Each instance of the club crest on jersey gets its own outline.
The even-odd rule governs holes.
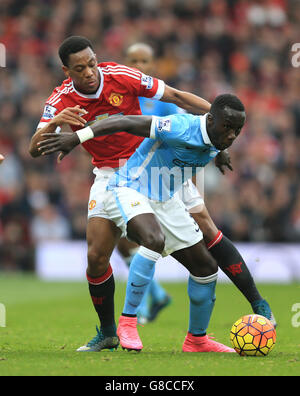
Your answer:
[[[89,210],[93,210],[94,209],[96,205],[96,201],[95,200],[91,200],[89,203]]]
[[[41,118],[46,119],[50,119],[54,118],[54,115],[57,110],[56,108],[48,104],[47,104],[44,109],[43,117]]]
[[[147,89],[152,89],[153,85],[154,81],[153,83],[153,78],[150,76],[143,74],[142,73],[141,83],[144,87],[145,85]]]
[[[109,98],[109,101],[112,106],[116,106],[117,107],[121,105],[123,101],[123,95],[122,95],[118,93],[112,92]]]
[[[170,132],[171,128],[171,121],[168,117],[167,119],[158,119],[156,122],[156,124],[158,132],[167,131],[165,132]]]

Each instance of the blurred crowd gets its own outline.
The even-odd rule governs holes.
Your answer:
[[[300,4],[297,0],[90,0],[0,0],[0,42],[6,46],[6,68],[0,68],[0,151],[6,158],[0,169],[0,269],[32,269],[34,265],[34,246],[46,240],[84,239],[88,196],[93,174],[89,155],[79,148],[57,165],[56,156],[33,159],[28,154],[29,141],[37,126],[46,100],[53,90],[64,78],[57,52],[58,46],[68,36],[73,34],[86,36],[93,42],[99,61],[113,61],[124,63],[124,50],[133,42],[146,42],[154,47],[157,60],[157,76],[170,85],[199,95],[211,101],[219,93],[232,92],[237,94],[245,104],[247,112],[247,123],[238,142],[230,150],[234,171],[223,176],[211,165],[206,172],[205,200],[212,217],[226,235],[236,241],[300,241],[300,160],[298,154],[300,150],[300,69],[292,66],[292,44],[299,42]]]

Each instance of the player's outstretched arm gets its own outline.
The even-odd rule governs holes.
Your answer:
[[[54,134],[57,128],[63,126],[61,125],[67,124],[71,126],[84,127],[87,121],[81,116],[87,114],[87,110],[81,109],[79,105],[76,106],[71,108],[71,107],[67,108],[62,111],[50,121],[43,128],[39,128],[33,136],[32,136],[29,148],[29,152],[32,157],[37,157],[42,154],[38,149],[38,143],[44,139],[42,134]]]
[[[174,103],[179,107],[185,109],[188,113],[197,114],[204,114],[209,112],[211,105],[208,101],[198,96],[191,93],[179,90],[166,85],[163,97],[162,96],[161,101]]]
[[[5,157],[1,154],[0,155],[0,164],[4,161]]]
[[[58,159],[59,161],[79,144],[83,143],[88,140],[101,136],[113,134],[122,131],[138,136],[146,137],[150,137],[150,133],[152,118],[152,116],[115,116],[96,122],[90,126],[77,131],[76,133],[66,133],[54,134],[44,133],[40,136],[45,139],[37,143],[38,149],[40,155],[48,155],[57,152],[61,152]]]

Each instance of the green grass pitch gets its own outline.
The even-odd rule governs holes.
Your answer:
[[[7,313],[7,327],[0,329],[0,376],[183,376],[300,376],[300,327],[296,327],[292,319],[295,314],[292,310],[293,305],[300,302],[300,284],[284,285],[259,285],[260,291],[270,302],[279,325],[277,331],[277,344],[269,356],[260,358],[250,357],[241,357],[236,354],[212,354],[182,353],[181,348],[187,330],[188,318],[188,300],[185,284],[165,284],[166,288],[173,297],[173,303],[159,316],[158,321],[138,328],[145,349],[140,353],[124,351],[120,348],[113,352],[108,351],[97,353],[76,353],[76,349],[95,336],[96,315],[89,299],[87,283],[55,283],[41,282],[33,277],[21,276],[1,276],[0,278],[0,303],[5,305]],[[242,315],[251,313],[249,304],[232,284],[219,284],[217,288],[217,299],[209,330],[220,342],[230,345],[229,335],[232,324]],[[116,286],[116,318],[120,313],[124,302],[125,285],[119,282]]]

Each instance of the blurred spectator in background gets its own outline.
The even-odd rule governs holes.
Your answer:
[[[57,53],[58,46],[67,36],[75,34],[86,36],[94,43],[99,60],[122,62],[125,49],[134,42],[147,42],[154,47],[158,56],[157,75],[171,85],[197,94],[211,101],[219,93],[234,92],[245,103],[247,111],[247,124],[239,141],[230,151],[235,172],[222,176],[211,166],[206,173],[206,204],[216,223],[234,241],[300,241],[300,160],[298,155],[300,147],[300,70],[291,66],[292,44],[299,42],[300,2],[295,0],[44,0],[37,2],[33,0],[0,0],[0,42],[6,46],[6,68],[0,68],[0,149],[6,158],[0,169],[0,269],[33,269],[33,249],[36,242],[46,239],[80,239],[85,237],[86,205],[92,176],[90,159],[79,147],[57,167],[56,158],[43,158],[32,161],[27,151],[32,132],[37,126],[44,102],[52,88],[64,79]]]

